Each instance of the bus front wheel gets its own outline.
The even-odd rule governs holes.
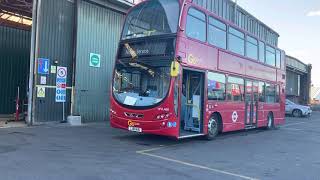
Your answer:
[[[209,120],[208,125],[208,134],[206,135],[206,139],[208,140],[212,140],[218,135],[219,131],[219,124],[218,117],[216,115],[212,116]]]

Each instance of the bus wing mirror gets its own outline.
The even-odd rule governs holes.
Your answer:
[[[174,60],[171,64],[171,68],[170,73],[171,77],[177,77],[179,74],[180,69],[180,65],[179,62],[175,61]]]

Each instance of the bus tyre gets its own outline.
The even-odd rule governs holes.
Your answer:
[[[274,129],[275,125],[274,127],[274,119],[272,114],[269,114],[267,120],[268,118],[268,123],[266,128],[267,130],[271,130]]]
[[[302,117],[302,111],[298,109],[295,109],[292,113],[293,116],[296,117]]]
[[[218,118],[215,116],[214,116],[210,118],[208,124],[208,134],[206,135],[206,139],[208,140],[212,140],[218,135],[219,131],[219,127]]]

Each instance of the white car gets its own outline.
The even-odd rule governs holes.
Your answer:
[[[290,115],[294,115],[292,116],[297,117],[310,116],[312,112],[311,108],[309,106],[305,106],[297,104],[287,99],[286,100],[286,104],[285,108],[286,114]]]

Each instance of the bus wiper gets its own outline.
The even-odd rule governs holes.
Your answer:
[[[128,37],[140,35],[151,36],[151,34],[156,32],[156,30],[149,30],[147,31],[139,32],[126,35],[126,37]]]
[[[126,37],[130,37],[134,36],[141,35],[145,34],[145,32],[137,32],[139,33],[134,33],[126,35]]]
[[[130,54],[132,58],[132,60],[136,59],[138,55],[137,55],[136,51],[132,48],[131,47],[127,42],[125,45],[125,46],[127,50]]]

